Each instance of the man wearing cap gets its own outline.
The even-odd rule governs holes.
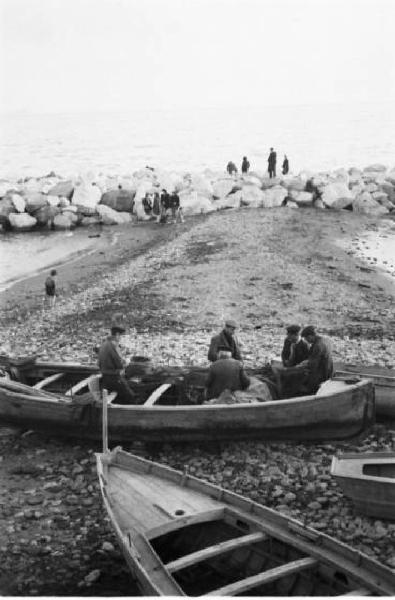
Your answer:
[[[304,386],[306,393],[311,394],[315,394],[322,383],[331,378],[334,372],[334,368],[332,354],[332,346],[329,339],[317,334],[314,326],[307,326],[302,331],[301,335],[310,345],[310,350],[308,359],[299,365],[307,369],[308,372],[306,382]]]
[[[111,334],[102,344],[99,350],[98,357],[98,362],[99,368],[102,374],[102,387],[107,391],[117,391],[116,404],[132,404],[136,403],[136,398],[134,392],[129,386],[125,376],[125,368],[126,362],[121,353],[119,343],[121,336],[125,331],[124,327],[118,323],[113,323],[111,330]]]
[[[218,356],[217,356],[219,347],[222,347],[230,351],[232,358],[239,361],[241,360],[241,355],[237,339],[234,334],[237,327],[237,325],[235,321],[231,319],[227,319],[223,330],[217,335],[211,338],[208,354],[208,361],[213,362],[217,361]]]
[[[217,359],[210,367],[206,382],[206,396],[207,400],[218,398],[223,391],[227,389],[231,391],[244,390],[248,388],[250,384],[250,380],[244,370],[242,363],[238,360],[232,358],[231,353],[227,346],[218,346]]]
[[[292,367],[299,364],[308,358],[309,354],[309,344],[302,338],[300,336],[301,327],[298,325],[291,325],[286,328],[287,334],[285,338],[281,355],[282,362],[284,367]]]

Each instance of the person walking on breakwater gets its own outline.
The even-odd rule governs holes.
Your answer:
[[[167,212],[170,207],[170,196],[167,191],[166,189],[162,189],[162,193],[160,199],[161,212],[160,215],[160,223],[166,223],[167,219]]]
[[[228,173],[228,174],[232,176],[232,175],[237,174],[237,168],[234,162],[233,161],[229,161],[227,165],[226,169]]]
[[[248,388],[250,384],[250,379],[246,374],[240,361],[233,358],[231,352],[227,346],[218,346],[217,360],[210,366],[208,375],[206,381],[206,399],[210,400],[214,398],[218,398],[223,391],[227,389],[232,392],[239,390],[244,390]]]
[[[155,218],[156,218],[156,222],[158,223],[160,219],[161,209],[160,199],[160,195],[158,191],[155,191],[154,193],[153,206],[152,213]]]
[[[241,168],[242,174],[247,174],[249,170],[250,166],[250,162],[248,160],[246,156],[244,156],[242,162]]]
[[[286,154],[285,156],[284,154],[284,158],[282,166],[282,174],[284,175],[288,174],[289,170],[289,161]]]
[[[55,305],[57,294],[56,285],[57,271],[54,269],[50,271],[50,275],[46,278],[45,283],[45,292],[44,305],[53,308]]]
[[[241,354],[238,341],[234,334],[238,324],[233,319],[227,319],[224,325],[224,329],[217,335],[211,338],[208,354],[208,360],[211,362],[215,362],[218,357],[218,351],[220,347],[226,348],[231,353],[231,357],[236,360],[241,361]]]
[[[268,167],[269,177],[272,178],[272,177],[276,177],[276,167],[277,155],[273,148],[270,148],[270,153],[268,159]]]
[[[178,194],[175,190],[171,195],[170,198],[170,202],[172,214],[172,218],[174,223],[180,222],[182,224],[183,220],[182,210],[180,206],[180,199]]]
[[[119,345],[121,335],[125,333],[125,328],[117,322],[113,322],[111,329],[111,335],[107,337],[100,347],[98,355],[98,364],[102,377],[101,383],[103,388],[109,391],[117,391],[116,404],[136,404],[136,397],[133,391],[130,387],[125,377],[125,371],[126,361],[123,357]]]

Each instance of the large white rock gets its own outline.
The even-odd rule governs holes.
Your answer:
[[[6,180],[1,180],[0,183],[0,198],[4,197],[7,193],[8,191],[12,189],[12,183]]]
[[[72,221],[72,213],[68,212],[69,213],[62,214],[58,214],[54,217],[53,221],[53,225],[55,230],[68,230],[74,228],[75,225]]]
[[[60,211],[58,207],[49,205],[46,205],[37,210],[34,214],[34,216],[37,220],[37,224],[42,226],[52,223],[54,218]]]
[[[20,213],[24,212],[26,207],[26,203],[24,199],[21,195],[13,193],[11,196],[11,199],[16,211]]]
[[[197,192],[205,197],[209,197],[213,195],[213,187],[210,181],[202,175],[198,174],[192,174],[191,179],[191,187]]]
[[[36,225],[37,221],[34,217],[26,213],[11,213],[8,217],[10,223],[13,229],[21,231],[27,231],[32,229]]]
[[[282,205],[283,201],[288,194],[288,191],[282,186],[278,185],[265,191],[262,203],[263,208],[271,208],[278,207]]]
[[[311,192],[301,191],[292,191],[292,198],[294,198],[297,204],[303,206],[311,206],[313,202],[313,195]]]
[[[236,191],[236,192],[218,200],[213,200],[213,205],[216,210],[227,209],[235,209],[240,207],[241,199],[241,191]]]
[[[92,208],[96,207],[100,201],[102,194],[100,188],[96,185],[95,185],[84,181],[74,188],[74,193],[72,199],[72,204],[83,207]]]
[[[31,214],[48,204],[48,196],[42,193],[38,192],[27,193],[25,197],[26,208],[25,206],[26,212]]]
[[[364,214],[373,214],[377,215],[384,214],[388,213],[388,209],[385,207],[379,204],[374,200],[369,192],[364,192],[354,199],[352,204],[353,206],[353,211]]]
[[[235,181],[231,178],[225,178],[214,182],[212,186],[213,188],[213,196],[216,198],[221,199],[225,198],[228,194],[230,194],[234,187]]]
[[[349,171],[349,184],[353,184],[362,182],[362,173],[359,169],[355,168],[351,168]]]
[[[391,183],[395,185],[395,169],[393,169],[388,173],[386,174],[385,179]]]
[[[180,205],[182,209],[184,215],[188,215],[199,214],[207,213],[216,210],[215,205],[208,197],[198,193],[197,191],[189,191],[187,190],[179,193],[180,200]]]
[[[54,196],[58,196],[58,197],[62,196],[66,197],[70,199],[72,194],[74,190],[74,184],[72,180],[65,180],[59,182],[48,191],[48,195]]]
[[[326,206],[331,207],[334,202],[340,198],[352,198],[353,196],[350,190],[346,184],[341,182],[339,183],[332,183],[327,185],[323,187],[322,200]]]
[[[261,186],[262,189],[265,190],[278,186],[281,182],[280,178],[276,177],[277,178],[272,178],[266,177],[262,179]]]
[[[259,189],[262,185],[262,180],[259,178],[250,174],[248,175],[244,175],[242,178],[244,183],[246,183],[254,185],[258,187]]]
[[[332,203],[331,208],[334,209],[346,209],[344,208],[349,207],[352,205],[353,199],[351,198],[347,198],[342,197],[338,198]]]
[[[97,211],[101,218],[102,222],[106,225],[114,225],[121,224],[132,221],[131,213],[119,212],[113,209],[108,206],[100,204],[97,208]]]
[[[67,209],[63,210],[61,214],[67,217],[72,225],[75,226],[77,225],[80,219],[78,214],[74,211],[70,209],[74,208],[76,207],[71,206]]]
[[[289,176],[285,176],[283,179],[283,186],[290,190],[300,191],[304,191],[305,187],[305,180],[303,180],[299,177]]]
[[[45,198],[47,198],[47,201],[50,206],[55,207],[59,206],[60,202],[61,202],[61,198],[57,196],[51,195],[49,195]],[[71,203],[65,197],[65,199],[69,205]]]
[[[265,196],[265,192],[258,187],[254,185],[245,185],[240,192],[241,200],[241,205],[255,207],[262,207],[262,203]]]

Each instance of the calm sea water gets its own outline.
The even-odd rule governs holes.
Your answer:
[[[37,115],[15,114],[0,117],[0,177],[12,177],[41,176],[52,171],[64,177],[90,171],[111,174],[128,174],[147,165],[175,171],[214,169],[222,170],[230,159],[240,166],[243,154],[248,156],[252,169],[266,170],[269,147],[274,146],[281,161],[283,152],[289,156],[291,171],[318,170],[355,166],[360,167],[379,162],[389,166],[395,166],[395,112],[389,103],[378,105],[367,104],[351,105],[298,106],[238,109],[233,108],[166,111],[68,114]],[[90,245],[86,234],[77,232],[72,238],[62,233],[48,234],[8,234],[0,238],[0,286],[59,261],[77,250],[82,250]]]
[[[269,147],[275,147],[280,159],[285,152],[289,157],[291,170],[298,172],[305,169],[318,170],[341,167],[362,166],[375,162],[395,165],[395,113],[391,104],[381,104],[297,106],[258,108],[137,111],[132,112],[37,115],[17,114],[0,117],[1,136],[0,147],[0,177],[40,176],[53,170],[64,176],[90,170],[108,173],[126,174],[146,165],[174,170],[202,170],[206,168],[223,169],[230,159],[240,165],[243,155],[248,155],[253,169],[266,169]]]

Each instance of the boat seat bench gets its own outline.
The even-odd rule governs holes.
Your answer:
[[[305,557],[268,570],[253,576],[248,577],[212,591],[204,595],[211,596],[233,596],[246,591],[258,585],[266,584],[291,574],[300,572],[318,565],[319,561],[311,557]]]
[[[42,389],[51,383],[61,378],[64,374],[65,373],[55,373],[38,382],[32,386],[35,389]]]
[[[252,544],[268,538],[263,532],[255,532],[216,544],[195,552],[191,553],[171,562],[166,564],[167,571],[173,572],[177,571],[207,559],[229,551],[238,548]]]

